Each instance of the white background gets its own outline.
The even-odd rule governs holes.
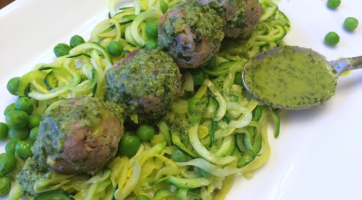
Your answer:
[[[362,70],[357,70],[348,75],[339,79],[336,95],[322,106],[318,108],[303,111],[285,112],[281,117],[281,134],[276,140],[269,133],[272,149],[271,156],[267,163],[255,172],[253,179],[249,180],[238,178],[226,199],[285,200],[335,200],[362,200]],[[89,33],[98,22],[107,17],[107,0],[18,0],[0,11],[0,121],[4,121],[4,117],[1,113],[8,104],[15,102],[16,97],[9,95],[6,89],[6,83],[11,77],[20,76],[30,70],[39,62],[49,63],[55,58],[52,52],[53,47],[60,42],[68,43],[72,35],[78,34],[89,40]],[[362,0],[342,0],[341,6],[334,11],[326,7],[327,0],[281,0],[278,7],[288,16],[291,22],[291,28],[285,39],[288,44],[312,48],[331,59],[362,55],[362,24],[353,32],[349,32],[343,28],[344,19],[351,16],[356,18],[362,23]],[[334,31],[339,34],[341,39],[339,44],[333,48],[324,44],[324,35],[330,31]],[[0,152],[4,151],[5,142],[0,142]]]

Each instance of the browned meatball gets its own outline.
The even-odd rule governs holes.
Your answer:
[[[160,47],[167,50],[174,59],[177,65],[182,68],[196,68],[206,64],[208,60],[218,52],[224,35],[222,31],[222,20],[213,9],[208,6],[206,6],[199,2],[195,1],[177,5],[164,14],[160,19],[158,23],[158,28],[159,32],[158,39]]]
[[[216,10],[220,14],[221,18],[225,21],[225,25],[224,29],[225,37],[234,38],[247,38],[251,32],[254,26],[258,21],[260,16],[263,12],[264,9],[258,0],[225,0],[221,1],[215,0],[198,0],[206,5],[208,5]]]
[[[172,58],[166,53],[160,50],[154,50],[142,49],[140,50],[135,50],[113,66],[114,68],[107,70],[105,76],[106,80],[107,100],[119,104],[125,108],[124,115],[126,121],[140,124],[145,123],[153,123],[165,115],[170,110],[173,100],[183,95],[183,91],[179,69]]]
[[[123,109],[112,103],[105,103],[91,97],[86,96],[72,99],[62,103],[48,114],[44,116],[42,121],[39,126],[39,131],[36,140],[32,149],[34,155],[33,158],[37,169],[42,171],[51,170],[62,173],[78,173],[85,172],[93,174],[103,167],[110,158],[114,157],[117,151],[118,144],[123,134],[123,122],[121,115]]]
[[[126,56],[113,66],[113,68],[119,68],[127,62],[131,60],[132,60],[133,57],[139,53],[140,49],[137,49],[128,54]]]

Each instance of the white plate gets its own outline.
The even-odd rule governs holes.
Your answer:
[[[225,199],[249,199],[264,200],[285,199],[300,200],[341,199],[358,200],[362,199],[361,185],[362,185],[362,123],[361,119],[362,107],[362,70],[357,70],[348,75],[339,79],[336,95],[322,106],[316,109],[294,112],[286,112],[281,119],[281,134],[276,140],[269,134],[272,147],[272,154],[267,163],[254,173],[254,179],[248,180],[239,177]],[[4,110],[7,105],[15,101],[16,97],[9,95],[6,89],[6,83],[11,77],[20,76],[31,69],[34,65],[40,62],[50,63],[55,57],[52,52],[53,47],[58,43],[62,42],[69,43],[70,37],[77,33],[88,40],[90,32],[97,23],[107,17],[107,0],[18,0],[0,11],[0,113]],[[343,27],[343,22],[346,17],[355,17],[362,23],[362,0],[342,0],[341,6],[336,10],[329,9],[326,5],[327,0],[282,0],[279,5],[280,9],[288,16],[291,22],[291,28],[284,40],[289,44],[312,48],[331,59],[362,55],[362,24],[353,32],[346,31]],[[336,47],[330,47],[324,44],[324,35],[330,31],[335,31],[340,35],[341,41]],[[0,142],[0,152],[4,151],[5,142]],[[0,114],[0,122],[4,120],[4,116]]]

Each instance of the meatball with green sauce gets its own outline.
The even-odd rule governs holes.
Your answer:
[[[105,87],[107,91],[107,100],[121,105],[124,109],[124,117],[127,122],[142,124],[147,123],[153,123],[165,115],[169,111],[174,100],[175,99],[183,95],[183,90],[180,73],[178,67],[172,58],[166,53],[160,50],[140,49],[132,52],[119,62],[112,68],[107,70],[105,75],[106,83]]]
[[[71,99],[61,103],[47,114],[43,116],[39,128],[38,135],[32,148],[34,161],[36,170],[43,171],[50,170],[61,173],[79,173],[84,172],[93,174],[103,167],[117,152],[118,144],[123,134],[123,129],[122,108],[114,103],[106,103],[92,97],[84,96]]]
[[[223,28],[223,21],[218,15],[216,11],[198,1],[188,2],[177,5],[172,8],[161,17],[158,23],[158,28],[159,32],[158,36],[159,46],[164,49],[167,50],[174,59],[177,65],[182,68],[196,68],[206,64],[220,49],[221,42],[224,37]]]
[[[232,38],[247,38],[250,34],[253,29],[254,25],[258,22],[260,17],[264,10],[262,6],[258,0],[200,0],[199,1],[206,5],[209,5],[211,8],[215,9],[224,21],[225,23],[224,29],[225,37]]]

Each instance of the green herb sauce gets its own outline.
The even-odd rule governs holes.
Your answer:
[[[166,53],[160,50],[151,50],[141,49],[132,59],[128,61],[119,68],[112,68],[106,71],[106,81],[107,97],[109,101],[122,105],[125,109],[124,115],[126,119],[130,120],[133,115],[138,115],[138,122],[152,121],[161,117],[168,112],[174,99],[183,93],[181,80],[178,68],[173,59]]]
[[[33,189],[35,188],[34,185],[37,180],[43,179],[46,173],[41,172],[37,171],[36,170],[34,167],[34,161],[30,158],[28,158],[23,165],[21,170],[17,176],[17,178],[19,182],[21,185],[21,190],[24,195],[30,195],[34,196],[37,194],[35,190]]]
[[[321,104],[326,100],[333,96],[335,92],[336,83],[336,79],[331,68],[323,62],[323,60],[314,55],[304,52],[297,52],[291,47],[285,47],[275,55],[271,55],[261,61],[251,60],[244,74],[245,84],[253,94],[257,96],[267,104],[282,105],[288,108],[306,107]]]

